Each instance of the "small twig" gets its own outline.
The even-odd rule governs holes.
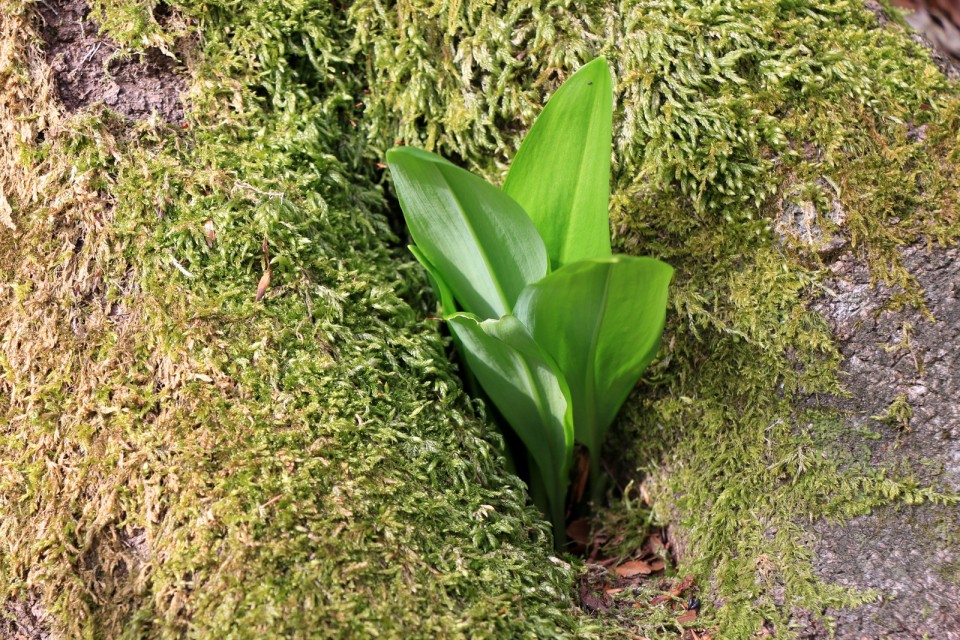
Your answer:
[[[42,4],[50,10],[55,16],[59,17],[59,12],[45,0],[40,0],[41,4]]]
[[[263,504],[258,507],[259,512],[261,517],[265,517],[265,509],[271,506],[276,503],[282,498],[282,494],[278,494]]]
[[[607,473],[614,481],[617,487],[620,489],[621,493],[625,493],[625,487],[618,479],[614,473],[608,462],[601,456],[601,464]]]
[[[172,263],[181,273],[190,278],[196,277],[190,272],[171,254],[170,259]]]
[[[305,290],[304,292],[305,304],[309,319],[312,321],[314,320],[314,316],[313,316],[311,300],[309,291]]]
[[[81,66],[91,59],[99,50],[102,47],[103,43],[102,41],[95,44],[97,45],[92,46],[90,50],[86,55],[79,63]]]
[[[282,203],[285,194],[281,192],[266,191],[259,189],[244,181],[237,179],[232,191],[236,191],[238,187],[241,187],[262,195],[279,198]]]

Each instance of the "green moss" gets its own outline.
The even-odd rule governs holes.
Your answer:
[[[365,120],[377,154],[397,140],[437,150],[496,180],[540,106],[564,76],[598,54],[610,58],[617,79],[612,220],[618,250],[663,258],[677,269],[664,350],[621,419],[611,450],[629,450],[629,461],[643,471],[658,520],[679,524],[687,554],[679,571],[692,571],[717,594],[705,612],[730,637],[749,637],[767,620],[788,638],[792,606],[820,613],[826,607],[854,605],[876,597],[821,583],[816,576],[802,523],[821,518],[841,520],[882,504],[955,501],[893,470],[880,470],[826,445],[821,434],[842,424],[839,417],[812,414],[805,408],[808,395],[842,394],[838,354],[826,322],[808,306],[822,291],[826,274],[818,248],[834,237],[870,264],[874,277],[893,286],[889,306],[923,305],[918,285],[902,264],[899,248],[917,242],[953,244],[957,237],[957,129],[960,93],[897,24],[882,25],[861,3],[852,1],[771,3],[763,0],[703,2],[622,0],[606,7],[562,2],[426,3],[436,20],[416,20],[411,11],[425,3],[402,2],[395,11],[361,0],[351,10],[372,79]],[[821,241],[791,231],[784,220],[799,203],[808,208]],[[876,435],[852,434],[864,454]]]
[[[37,200],[17,211],[17,226],[0,240],[0,270],[6,283],[0,309],[0,501],[2,538],[16,548],[0,557],[0,599],[37,591],[56,631],[70,637],[166,638],[365,637],[567,637],[582,626],[572,602],[573,567],[552,556],[552,538],[518,479],[505,471],[500,439],[461,388],[425,296],[426,281],[391,231],[374,165],[363,156],[365,133],[354,125],[365,85],[343,40],[350,31],[336,7],[319,2],[170,3],[202,47],[191,60],[189,125],[182,131],[153,120],[133,125],[97,108],[57,123],[39,144],[24,142],[38,183]],[[103,1],[95,6],[106,29],[134,53],[164,32],[152,16],[152,5]],[[269,244],[271,279],[263,301],[253,299],[264,269],[263,242]]]
[[[158,48],[166,55],[175,56],[176,41],[188,33],[187,25],[176,12],[166,12],[167,5],[157,0],[148,0],[144,2],[126,2],[122,0],[92,0],[89,4],[91,11],[90,17],[96,21],[102,33],[108,34],[112,41],[119,46],[109,59],[126,58],[152,47]],[[165,12],[162,26],[156,17]]]
[[[844,417],[805,409],[804,395],[842,393],[830,329],[807,305],[822,289],[822,259],[803,238],[775,232],[789,206],[810,207],[824,236],[840,236],[898,291],[889,305],[919,304],[918,287],[899,259],[899,248],[912,242],[953,243],[957,237],[960,96],[897,25],[880,26],[859,2],[630,0],[585,6],[569,1],[357,1],[347,8],[315,0],[169,3],[172,15],[158,21],[154,3],[100,0],[93,9],[127,56],[149,45],[171,49],[180,34],[200,44],[191,55],[188,130],[178,132],[155,121],[129,127],[104,110],[51,123],[41,144],[25,138],[11,174],[36,183],[36,197],[16,200],[16,230],[0,232],[0,354],[0,494],[0,536],[17,544],[0,558],[1,596],[40,591],[57,628],[72,637],[537,637],[628,634],[617,617],[588,620],[572,607],[574,568],[550,556],[549,532],[498,455],[499,439],[456,378],[425,292],[427,280],[399,245],[376,165],[397,139],[437,150],[496,180],[550,91],[582,63],[601,53],[614,62],[618,91],[612,217],[618,250],[662,257],[678,270],[663,353],[624,412],[612,445],[645,474],[651,507],[623,499],[599,519],[634,531],[622,544],[636,544],[651,521],[680,523],[687,555],[678,572],[692,571],[715,597],[705,598],[702,624],[719,626],[727,637],[748,637],[767,619],[787,638],[790,609],[851,605],[874,598],[817,580],[802,524],[816,518],[841,520],[880,505],[953,501],[908,477],[869,466],[870,432],[858,433],[859,450],[829,446]],[[626,617],[627,629],[653,637],[679,631],[667,612],[640,609]],[[25,24],[13,42],[22,60],[4,90],[13,94],[30,81]],[[263,302],[254,302],[268,241],[272,279]],[[652,592],[617,596],[643,603]]]
[[[898,395],[882,414],[871,417],[879,422],[894,426],[904,431],[909,429],[910,420],[913,414],[912,409],[908,402],[906,393]]]

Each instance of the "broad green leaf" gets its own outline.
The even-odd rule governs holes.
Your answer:
[[[388,160],[392,152],[400,153],[429,162],[444,164],[450,166],[456,166],[453,163],[439,155],[415,147],[403,146],[388,151]]]
[[[588,447],[596,471],[603,440],[621,405],[658,350],[665,319],[668,286],[674,270],[666,264],[651,258],[616,256],[609,258],[583,261],[565,266],[527,288],[520,297],[515,308],[516,315],[540,346],[556,363],[569,386],[577,440]]]
[[[453,295],[448,286],[436,269],[415,245],[408,245],[408,248],[417,260],[425,269],[435,294],[439,298],[444,318],[457,312]]]
[[[550,502],[552,519],[563,531],[563,511],[574,438],[572,420],[567,386],[554,365],[517,319],[510,315],[494,320],[481,321],[471,314],[458,313],[448,319],[449,326],[461,344],[469,367],[487,394],[529,450],[540,472]]]
[[[431,282],[435,294],[441,303],[442,315],[445,320],[458,311],[453,295],[442,277],[423,255],[415,245],[409,245],[408,248],[425,269]],[[470,394],[475,396],[480,394],[477,379],[467,364],[462,376],[467,389]],[[463,354],[465,350],[460,342],[456,332],[453,332],[453,339],[459,353]]]
[[[503,188],[530,216],[544,240],[553,268],[585,259],[611,256],[608,212],[612,127],[612,84],[610,71],[604,58],[598,58],[583,67],[567,80],[550,99],[521,144],[511,166]]]
[[[435,155],[416,149],[401,147],[388,152],[387,159],[408,228],[422,256],[442,279],[462,308],[484,319],[497,318],[510,313],[517,298],[525,286],[542,278],[549,271],[545,247],[533,224],[519,205],[508,196],[487,182]]]

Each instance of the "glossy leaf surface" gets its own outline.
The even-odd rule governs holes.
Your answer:
[[[524,139],[512,164],[502,190],[515,199],[533,220],[545,243],[553,268],[581,260],[611,256],[608,210],[612,127],[612,84],[610,71],[605,59],[598,58],[583,67],[567,80],[550,99]]]
[[[510,313],[517,298],[525,286],[542,278],[548,271],[546,250],[536,228],[521,207],[511,198],[487,182],[435,155],[416,149],[401,147],[388,152],[387,159],[407,225],[422,257],[440,274],[461,308],[484,319],[497,318]]]
[[[617,256],[612,258],[583,261],[561,268],[525,290],[515,308],[516,316],[528,329],[536,342],[556,363],[569,386],[577,440],[587,446],[594,461],[598,461],[602,442],[621,405],[658,350],[665,319],[668,286],[672,276],[672,267],[652,258]]]
[[[416,245],[408,245],[408,248],[417,260],[426,270],[434,292],[441,304],[441,307],[444,318],[457,312],[454,298],[452,293],[442,276],[423,254]]]
[[[466,361],[484,390],[526,446],[540,470],[556,524],[556,517],[559,512],[562,527],[562,513],[574,438],[572,418],[566,385],[553,364],[517,319],[510,315],[494,320],[481,321],[469,314],[460,313],[447,318],[451,329],[463,348]]]

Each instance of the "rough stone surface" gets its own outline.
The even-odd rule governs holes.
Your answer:
[[[184,88],[183,70],[173,58],[154,48],[147,50],[145,54],[124,59],[111,57],[119,50],[116,44],[98,35],[98,26],[90,18],[90,10],[82,0],[59,0],[37,4],[44,23],[42,34],[47,46],[47,59],[53,71],[59,97],[67,110],[73,112],[99,102],[135,120],[143,119],[156,112],[168,122],[178,124],[183,121],[184,113],[180,95]]]
[[[39,597],[34,595],[27,598],[8,601],[0,612],[0,638],[7,640],[51,640],[52,636],[46,621],[46,613],[40,605]]]
[[[869,270],[847,254],[833,265],[835,277],[825,285],[836,294],[823,299],[815,306],[829,319],[845,358],[842,369],[851,397],[825,399],[822,404],[842,410],[847,415],[846,434],[837,446],[862,449],[866,440],[854,434],[867,430],[880,434],[866,452],[872,464],[907,471],[921,483],[947,493],[960,492],[960,316],[960,250],[932,250],[916,245],[904,251],[906,265],[922,285],[932,321],[914,308],[898,312],[882,309],[890,291],[882,286],[871,287]],[[955,505],[922,505],[914,507],[884,508],[840,526],[819,523],[813,527],[815,556],[820,575],[826,580],[851,587],[880,590],[882,596],[879,602],[852,610],[827,612],[835,618],[837,638],[929,638],[960,639],[960,513]],[[899,398],[906,399],[913,415],[903,420],[879,420]],[[824,630],[810,630],[806,637],[827,637]]]
[[[917,31],[911,35],[912,39],[923,47],[929,50],[931,59],[946,76],[954,81],[960,78],[960,58],[950,52],[951,48],[950,38],[944,38],[945,32],[936,24],[940,18],[932,19],[938,11],[930,11],[926,2],[918,5],[914,0],[894,0],[893,4],[909,10],[905,18],[906,22]],[[875,0],[867,0],[864,5],[877,15],[879,25],[885,25],[891,21],[890,17],[880,3]]]
[[[826,192],[833,195],[830,209],[825,215],[817,211],[816,206],[809,200],[785,198],[781,201],[780,214],[775,222],[775,230],[782,244],[797,243],[811,248],[824,257],[835,255],[848,245],[848,239],[842,234],[834,231],[845,223],[846,215],[835,188],[825,180],[820,180],[820,185]]]

